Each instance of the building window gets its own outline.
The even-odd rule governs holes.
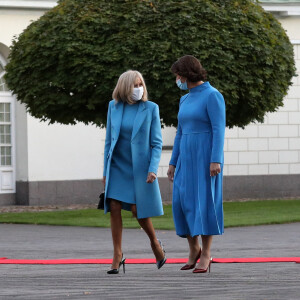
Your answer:
[[[8,91],[8,87],[7,86],[4,79],[4,74],[5,74],[3,65],[2,65],[0,61],[0,93],[1,91],[3,92]]]
[[[0,163],[1,166],[10,166],[12,165],[12,161],[11,140],[11,104],[9,103],[0,103],[0,154],[1,158]]]
[[[0,125],[0,136],[1,144],[10,144],[11,142],[11,126],[9,125]]]
[[[0,124],[5,123],[10,123],[10,103],[0,103]]]
[[[1,166],[11,166],[11,147],[5,147],[1,146]]]

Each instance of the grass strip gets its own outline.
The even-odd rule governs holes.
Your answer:
[[[279,224],[296,222],[300,222],[300,199],[293,200],[266,200],[256,201],[234,202],[224,202],[224,215],[225,227],[251,226],[269,224]],[[50,225],[75,226],[96,227],[110,227],[110,214],[104,215],[104,212],[96,209],[83,209],[85,210],[62,211],[40,212],[32,212],[4,213],[0,214],[0,223],[27,224]],[[172,215],[172,205],[164,205],[164,216],[152,218],[155,229],[159,229],[174,230],[174,225]],[[122,211],[123,223],[124,228],[139,228],[138,222],[132,217],[130,212]]]

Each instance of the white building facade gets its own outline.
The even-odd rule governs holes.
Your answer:
[[[3,78],[13,36],[20,34],[32,21],[37,19],[47,10],[56,5],[56,1],[39,0],[7,1],[0,0],[0,170],[0,205],[12,205],[17,204],[30,205],[96,203],[98,196],[102,189],[103,154],[105,134],[105,130],[81,124],[70,126],[57,124],[49,125],[34,118],[27,113],[24,106],[19,103],[8,89]],[[224,178],[224,199],[300,197],[300,77],[295,77],[283,106],[277,112],[268,114],[263,124],[250,124],[245,129],[235,128],[226,130]],[[296,65],[299,74],[300,62],[300,1],[263,1],[264,8],[276,14],[294,45]],[[164,148],[158,174],[162,194],[164,201],[170,201],[172,188],[166,177],[176,128],[164,128],[163,132]]]

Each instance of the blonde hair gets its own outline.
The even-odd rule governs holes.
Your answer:
[[[120,76],[117,83],[112,95],[113,99],[118,102],[119,101],[128,102],[126,103],[132,104],[137,102],[132,99],[133,90],[136,79],[139,78],[141,79],[144,90],[144,92],[141,100],[145,102],[146,101],[148,100],[148,95],[146,87],[145,82],[141,73],[137,71],[133,70],[129,70],[120,75]]]

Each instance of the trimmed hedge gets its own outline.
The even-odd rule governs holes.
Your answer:
[[[186,53],[198,57],[208,72],[208,81],[225,96],[227,111],[227,126],[243,126],[255,121],[262,122],[265,114],[276,110],[282,103],[295,72],[293,48],[284,30],[272,14],[265,12],[256,1],[244,0],[183,0],[134,0],[65,0],[31,24],[18,38],[13,41],[6,76],[7,84],[32,115],[45,121],[74,124],[78,121],[86,123],[91,122],[101,126],[105,125],[107,108],[113,89],[120,74],[129,69],[137,69],[144,75],[151,100],[159,104],[161,116],[165,125],[176,125],[179,99],[182,92],[176,86],[174,77],[170,70],[171,64]]]

